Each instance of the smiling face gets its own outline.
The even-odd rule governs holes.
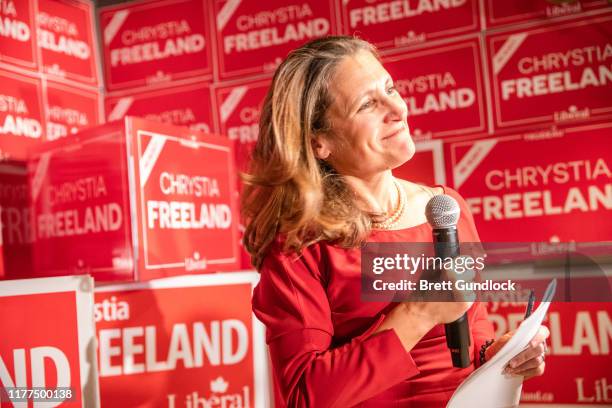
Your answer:
[[[329,89],[331,104],[326,115],[331,127],[331,131],[316,136],[313,145],[317,158],[325,160],[333,166],[340,174],[362,178],[369,178],[380,172],[398,167],[414,155],[415,148],[407,124],[407,106],[393,85],[392,78],[380,63],[370,52],[362,51],[341,61],[337,67]]]

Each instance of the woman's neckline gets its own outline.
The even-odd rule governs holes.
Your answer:
[[[423,222],[425,223],[418,224],[411,226],[403,228],[395,229],[372,229],[370,233],[370,236],[376,234],[392,233],[405,232],[419,228],[422,228],[423,226],[427,226],[430,224],[427,222]],[[445,186],[440,184],[437,184],[432,187],[439,187],[443,190],[442,194],[447,194],[447,190]]]

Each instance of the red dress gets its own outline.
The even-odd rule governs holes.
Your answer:
[[[347,250],[321,241],[306,248],[299,257],[282,253],[278,244],[272,246],[261,267],[261,279],[253,294],[253,312],[266,325],[267,341],[272,359],[277,407],[441,407],[445,406],[455,389],[477,366],[480,346],[493,337],[493,329],[483,304],[475,304],[468,312],[470,327],[473,365],[464,369],[453,368],[446,344],[443,325],[436,326],[420,340],[410,352],[405,351],[394,330],[386,330],[372,335],[394,304],[360,301],[361,276],[359,248]],[[387,231],[372,231],[368,242],[432,242],[432,231],[427,223],[406,229]],[[463,199],[452,189],[444,187],[445,193],[454,197],[460,203],[461,215],[458,225],[459,240],[463,242],[475,242],[479,241],[472,217]]]

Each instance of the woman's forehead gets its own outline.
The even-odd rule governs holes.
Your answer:
[[[354,89],[354,85],[374,81],[385,79],[389,74],[374,55],[367,51],[361,51],[345,58],[340,62],[335,72],[333,85],[344,85],[347,90]]]
[[[340,105],[339,108],[343,108],[342,104],[347,107],[363,94],[373,90],[390,79],[390,75],[373,54],[367,51],[361,51],[356,54],[347,57],[340,62],[335,72],[330,88],[330,93],[333,100]]]

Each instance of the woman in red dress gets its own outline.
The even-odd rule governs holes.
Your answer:
[[[461,214],[458,224],[459,240],[466,242],[478,241],[478,235],[465,201],[449,187],[427,187],[393,177],[392,170],[409,160],[416,150],[407,125],[407,107],[371,44],[352,37],[330,37],[313,41],[292,52],[278,68],[262,109],[260,132],[243,194],[242,209],[247,224],[244,243],[262,277],[253,294],[253,311],[267,327],[267,340],[272,360],[277,406],[304,407],[443,407],[461,381],[480,364],[480,349],[488,358],[506,342],[510,333],[487,347],[494,334],[483,304],[466,302],[412,302],[390,303],[361,301],[360,245],[365,242],[431,242],[433,233],[425,218],[425,205],[434,194],[449,194],[460,203]],[[467,311],[469,318],[473,365],[463,369],[453,367],[445,340],[443,323],[454,321]],[[513,359],[507,375],[533,376],[543,374],[546,330],[543,326],[528,348]]]

